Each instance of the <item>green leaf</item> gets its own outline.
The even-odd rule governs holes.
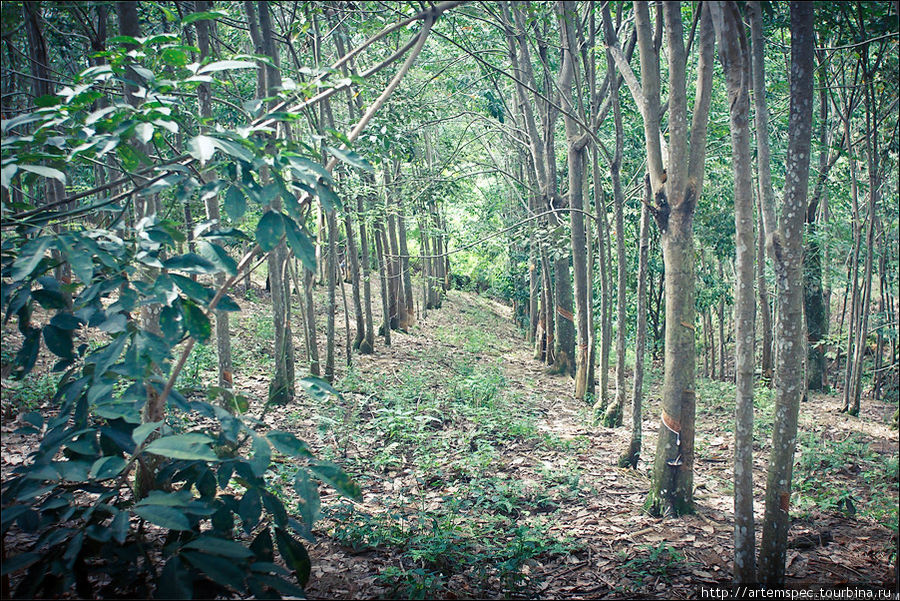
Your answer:
[[[182,548],[197,550],[206,553],[226,557],[238,559],[245,559],[253,557],[254,553],[249,549],[240,543],[217,537],[211,536],[202,536],[184,545]]]
[[[257,66],[254,62],[235,60],[225,60],[221,61],[217,61],[204,66],[198,69],[197,75],[226,70],[252,68],[256,70]]]
[[[179,555],[175,555],[170,557],[162,571],[157,582],[157,587],[154,595],[156,599],[193,599],[193,576],[191,570],[184,565]]]
[[[186,273],[207,274],[212,274],[221,271],[212,261],[195,253],[187,253],[185,254],[167,259],[163,264],[165,269],[174,270],[179,270]]]
[[[135,127],[135,133],[140,141],[143,143],[148,143],[152,139],[154,132],[154,128],[152,124],[145,122],[140,122]]]
[[[199,342],[204,343],[209,340],[211,333],[211,324],[208,318],[202,309],[194,303],[189,301],[184,301],[182,305],[184,309],[184,321],[189,334]]]
[[[309,469],[319,478],[325,483],[330,485],[342,495],[355,500],[362,500],[361,488],[351,479],[349,475],[338,466],[332,463],[323,461],[313,463],[309,465]]]
[[[284,222],[280,213],[272,211],[267,211],[260,220],[257,226],[255,236],[258,243],[263,250],[267,252],[275,248],[278,244],[284,234]]]
[[[53,241],[51,237],[39,237],[26,242],[21,248],[18,257],[14,263],[11,273],[11,277],[13,281],[21,281],[31,274],[38,265],[43,257],[46,251],[51,245]]]
[[[328,146],[327,145],[326,150],[340,160],[350,165],[364,170],[372,173],[374,170],[373,166],[365,159],[354,151],[347,149],[336,148]]]
[[[184,16],[182,20],[182,25],[188,25],[201,20],[215,20],[227,16],[223,11],[205,11],[203,12],[195,12]]]
[[[165,421],[157,421],[155,422],[146,422],[135,428],[132,434],[132,439],[137,446],[142,445],[150,434],[159,428]]]
[[[201,304],[206,305],[214,296],[214,291],[191,279],[177,274],[170,274],[170,276],[179,289],[191,299]]]
[[[1,168],[0,171],[0,186],[9,189],[11,185],[12,180],[18,170],[17,164],[11,163]]]
[[[316,190],[318,197],[326,211],[331,211],[342,206],[340,199],[330,186],[320,182],[317,186]]]
[[[237,221],[243,216],[246,210],[246,197],[237,185],[231,185],[226,193],[224,201],[224,208],[226,213],[232,220]]]
[[[199,135],[188,141],[188,148],[189,154],[203,165],[214,155],[216,148],[213,138],[203,135]]]
[[[42,289],[34,290],[31,294],[32,298],[40,304],[44,308],[49,310],[58,309],[63,309],[67,307],[66,300],[60,291],[43,288]]]
[[[33,564],[41,559],[41,554],[34,552],[30,552],[26,553],[22,553],[9,558],[4,558],[0,571],[0,575],[4,576],[21,570]]]
[[[65,174],[57,169],[45,166],[35,165],[18,164],[19,169],[37,174],[41,176],[59,180],[64,186],[66,183],[66,178]]]
[[[302,519],[304,528],[302,534],[309,539],[311,536],[311,529],[315,522],[318,518],[321,504],[318,484],[310,479],[307,470],[301,469],[296,474],[293,487],[299,498],[298,508]]]
[[[335,389],[326,381],[320,378],[311,376],[300,379],[300,385],[309,396],[315,400],[321,402],[326,402],[330,395],[341,397],[340,393]]]
[[[85,322],[71,313],[58,313],[51,319],[50,323],[56,327],[65,330],[76,330]]]
[[[111,522],[110,527],[113,539],[117,541],[120,544],[124,544],[130,527],[129,515],[127,511],[120,511]]]
[[[173,507],[156,505],[142,505],[133,507],[132,511],[141,518],[154,524],[172,530],[177,530],[182,531],[191,529],[190,523],[186,516],[180,510]]]
[[[300,440],[293,434],[289,432],[277,430],[267,432],[266,437],[275,449],[282,454],[293,457],[311,457],[312,455],[306,443]]]
[[[183,320],[181,312],[175,306],[164,306],[160,312],[159,319],[160,330],[164,337],[173,342],[180,340],[184,329],[183,324]]]
[[[300,260],[306,269],[315,272],[316,268],[315,247],[308,235],[303,232],[290,217],[284,217],[286,239],[295,256]]]
[[[253,456],[248,462],[254,475],[262,478],[271,463],[271,447],[265,438],[253,433]]]
[[[197,240],[197,247],[200,255],[211,262],[219,271],[224,271],[229,275],[234,276],[237,272],[237,263],[221,246],[204,240]]]
[[[119,474],[126,464],[125,458],[118,456],[105,456],[94,462],[89,473],[89,478],[100,480],[111,478]]]
[[[245,532],[250,533],[256,526],[259,522],[262,510],[262,505],[259,491],[255,488],[251,488],[245,492],[238,506],[238,514],[241,518]]]
[[[68,359],[74,358],[73,351],[73,344],[72,331],[62,329],[51,324],[49,324],[43,327],[43,337],[48,349],[56,355],[63,358]]]
[[[166,436],[152,441],[146,448],[146,452],[171,458],[189,460],[218,461],[217,457],[209,445],[213,441],[202,434],[191,433]]]
[[[280,553],[289,567],[294,570],[299,584],[304,587],[308,582],[310,574],[311,566],[310,559],[307,551],[302,544],[281,528],[276,528],[275,531],[278,548]]]
[[[206,575],[213,583],[229,586],[238,591],[242,591],[244,586],[244,570],[231,561],[220,557],[194,551],[184,551],[179,555]]]

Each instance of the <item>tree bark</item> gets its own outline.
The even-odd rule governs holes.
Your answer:
[[[573,49],[576,43],[574,29],[579,19],[574,2],[559,2],[557,9],[563,55],[563,60],[559,80],[562,103],[567,112],[564,117],[567,142],[567,149],[571,238],[574,278],[575,320],[575,331],[577,335],[577,346],[573,343],[571,348],[574,353],[575,398],[583,400],[588,388],[590,335],[589,330],[587,266],[586,242],[583,209],[584,205],[584,180],[586,135],[571,115],[577,110],[572,93],[572,86],[577,68],[577,55]],[[565,279],[568,279],[568,266],[566,261]],[[570,352],[567,347],[563,352]]]
[[[734,293],[736,405],[735,410],[734,506],[735,515],[734,534],[735,548],[733,577],[735,584],[750,584],[756,582],[755,533],[753,506],[752,457],[753,435],[753,383],[755,359],[754,238],[754,217],[749,126],[749,102],[750,56],[741,15],[734,3],[715,2],[710,4],[725,75],[730,111],[730,122],[734,184],[735,234],[736,255]]]
[[[228,389],[233,388],[233,372],[229,318],[228,312],[216,310],[215,315],[215,328],[218,368],[218,382],[220,387]],[[205,122],[204,129],[208,127],[207,123],[212,120],[212,103],[210,85],[204,82],[198,86],[198,99],[201,119]],[[210,56],[209,20],[202,19],[195,22],[196,33],[201,62]],[[219,222],[221,218],[217,195],[207,195],[204,202],[208,220]],[[210,7],[208,0],[198,0],[194,3],[196,12],[208,11]],[[214,276],[217,289],[225,283],[225,273],[219,273]],[[211,181],[214,175],[208,171],[203,174],[204,181]],[[186,217],[189,213],[189,206],[185,204]]]
[[[791,31],[792,35],[790,85],[791,93],[785,187],[781,218],[776,231],[774,205],[764,206],[764,218],[768,244],[775,267],[778,292],[778,310],[777,331],[778,351],[775,376],[776,404],[772,450],[767,477],[764,524],[759,559],[759,576],[767,586],[783,586],[788,532],[790,521],[789,511],[792,471],[797,430],[797,417],[805,383],[801,377],[806,345],[803,339],[802,239],[807,201],[814,76],[814,30],[813,5],[802,2],[791,2]],[[753,34],[753,71],[757,90],[765,89],[760,10],[756,2],[751,7]],[[761,138],[767,130],[764,113],[762,127],[757,127]]]

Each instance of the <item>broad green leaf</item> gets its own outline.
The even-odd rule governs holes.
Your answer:
[[[21,248],[19,255],[13,265],[11,273],[11,277],[13,281],[21,281],[31,274],[38,265],[43,257],[46,251],[51,245],[53,241],[51,237],[39,237],[26,242]]]
[[[211,332],[211,325],[209,319],[201,308],[192,302],[186,301],[182,304],[184,311],[184,321],[187,329],[191,336],[201,343],[205,343],[210,338]]]
[[[306,269],[315,272],[316,268],[315,247],[308,235],[303,232],[296,224],[292,218],[284,217],[286,239],[295,256],[301,261]]]
[[[223,558],[195,551],[183,551],[180,556],[206,575],[213,583],[229,586],[238,591],[244,590],[244,571],[233,562]]]
[[[154,128],[152,124],[145,122],[140,122],[135,127],[135,133],[140,141],[143,143],[147,143],[152,139],[154,132]]]
[[[354,151],[347,149],[336,148],[328,146],[326,147],[327,151],[340,160],[350,165],[364,170],[370,172],[374,171],[373,166],[365,159]]]
[[[285,455],[295,457],[310,457],[312,456],[306,443],[300,440],[293,434],[289,432],[277,430],[267,432],[266,437],[275,449],[279,452]]]
[[[238,506],[238,514],[241,518],[245,532],[250,533],[256,526],[259,522],[262,510],[262,505],[259,491],[255,488],[251,488],[245,492]]]
[[[34,290],[31,295],[33,299],[39,303],[44,308],[49,310],[56,309],[63,309],[67,307],[67,304],[65,299],[61,292],[57,290],[49,290],[44,288],[42,289]]]
[[[309,580],[311,565],[308,553],[304,546],[287,532],[280,528],[276,528],[275,531],[277,544],[279,551],[285,562],[295,572],[298,582],[301,586],[305,586]]]
[[[212,157],[215,152],[216,148],[213,138],[203,135],[198,135],[190,140],[188,143],[189,154],[203,165]]]
[[[4,188],[10,189],[11,184],[12,180],[18,170],[17,164],[12,163],[5,166],[0,169],[0,184]]]
[[[235,275],[237,272],[237,263],[221,246],[204,240],[197,240],[197,247],[200,255],[211,262],[219,271],[224,271],[229,275]]]
[[[332,211],[342,206],[340,199],[330,186],[324,183],[320,182],[316,188],[317,195],[326,211]]]
[[[191,279],[177,274],[170,274],[172,280],[183,293],[196,302],[206,305],[211,300],[214,295],[214,291]]]
[[[262,217],[257,225],[255,237],[257,242],[264,251],[268,252],[276,247],[284,234],[284,222],[280,213],[272,211],[267,211]]]
[[[112,534],[112,538],[120,544],[124,544],[130,527],[129,515],[127,511],[120,511],[114,518],[109,526]]]
[[[253,433],[253,445],[252,443],[253,454],[252,458],[248,462],[255,476],[262,477],[270,465],[271,459],[271,447],[265,438]]]
[[[237,221],[243,216],[246,210],[246,200],[245,196],[238,186],[231,185],[226,193],[224,201],[224,208],[226,213],[232,220]]]
[[[155,422],[151,422],[143,423],[132,431],[132,439],[137,446],[142,445],[149,435],[160,427],[165,421],[159,421]]]
[[[177,270],[188,273],[205,274],[217,273],[219,270],[213,262],[195,253],[188,253],[167,259],[163,264],[164,268],[171,270]]]
[[[331,462],[315,462],[309,465],[309,469],[324,482],[330,485],[342,495],[357,500],[361,500],[362,496],[360,487],[351,479],[349,475],[338,466],[332,463]]]
[[[340,393],[335,389],[326,381],[320,378],[311,376],[300,379],[300,385],[309,396],[320,402],[324,402],[328,400],[329,395],[340,397]]]
[[[2,563],[2,569],[0,569],[0,575],[6,576],[6,575],[14,573],[27,567],[33,564],[41,559],[41,554],[34,552],[26,552],[4,559]]]
[[[227,14],[222,11],[206,11],[202,12],[195,12],[184,16],[182,20],[182,25],[188,25],[197,21],[204,20],[213,20],[225,17]]]
[[[173,342],[180,340],[184,329],[183,324],[183,320],[181,312],[175,306],[164,306],[160,312],[159,319],[160,330],[164,337]]]
[[[65,330],[51,324],[49,324],[43,327],[43,337],[48,349],[56,355],[63,358],[70,359],[74,358],[73,351],[73,339],[71,330]]]
[[[197,72],[197,75],[226,70],[233,69],[257,68],[256,64],[250,61],[230,60],[223,60],[214,62],[199,68]]]
[[[131,509],[134,513],[145,520],[167,529],[183,531],[191,529],[190,523],[187,517],[180,510],[173,507],[156,505],[140,505]]]
[[[93,479],[102,480],[117,476],[126,465],[125,459],[117,455],[115,456],[106,456],[101,458],[94,462],[89,473],[89,478]]]
[[[293,487],[299,498],[298,508],[303,521],[302,523],[304,527],[301,534],[308,539],[312,537],[311,530],[313,525],[318,518],[321,504],[318,484],[309,478],[308,470],[302,469],[296,473]]]
[[[45,166],[35,165],[18,164],[19,169],[37,174],[41,176],[59,180],[64,186],[66,183],[66,178],[65,174],[57,169]]]
[[[193,581],[194,577],[190,569],[185,566],[179,555],[174,555],[168,559],[157,581],[157,586],[154,597],[157,599],[193,599]]]
[[[217,457],[209,445],[213,441],[202,434],[191,433],[193,434],[181,434],[162,437],[151,442],[146,448],[146,452],[171,458],[189,460],[218,461]]]
[[[238,559],[246,559],[254,556],[253,552],[243,545],[237,542],[213,536],[202,536],[184,545],[182,548],[197,550],[209,554]]]
[[[76,330],[85,322],[71,313],[59,313],[51,319],[50,323],[56,327],[65,330]]]

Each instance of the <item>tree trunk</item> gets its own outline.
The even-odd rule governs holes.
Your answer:
[[[384,338],[385,345],[390,347],[391,341],[391,323],[392,317],[390,295],[390,281],[391,275],[389,261],[385,254],[386,238],[384,234],[384,217],[379,217],[376,223],[375,228],[376,254],[380,272],[381,291],[383,318],[383,322],[380,333]]]
[[[735,514],[734,534],[735,548],[733,577],[735,584],[750,584],[756,582],[755,533],[753,507],[752,456],[753,434],[753,383],[755,359],[754,238],[754,219],[749,122],[749,102],[750,56],[741,15],[734,3],[715,2],[710,4],[726,80],[730,110],[730,124],[734,181],[735,243],[736,255],[734,293],[736,403],[735,410],[734,508]],[[722,269],[720,261],[719,268],[721,280]]]
[[[365,336],[359,347],[361,353],[366,354],[374,352],[374,329],[371,294],[371,267],[366,210],[362,194],[357,199],[357,211],[359,222],[360,248],[361,253],[365,322]],[[374,193],[375,179],[371,174],[365,174],[364,179],[367,185],[367,203],[371,206]]]
[[[627,450],[619,458],[618,467],[630,467],[636,470],[640,456],[642,443],[642,393],[647,323],[646,298],[647,276],[649,253],[649,236],[650,204],[652,197],[652,193],[649,175],[646,175],[644,185],[644,201],[642,205],[639,240],[639,253],[637,283],[637,302],[636,310],[637,314],[635,352],[635,360],[632,393],[632,424],[631,439]]]
[[[215,315],[215,327],[218,367],[218,383],[220,387],[230,389],[233,385],[233,372],[229,318],[228,312],[216,310]],[[195,22],[196,33],[201,62],[210,56],[209,20],[202,19]],[[201,119],[208,123],[212,121],[212,109],[210,84],[203,82],[198,87],[198,97]],[[206,218],[215,222],[219,222],[221,218],[217,195],[208,195],[205,199]],[[206,0],[196,0],[195,5],[195,12],[203,12],[210,10],[210,3]],[[225,283],[225,273],[217,273],[215,277],[215,286],[219,288]],[[207,182],[211,181],[214,175],[208,171],[203,173],[203,179]],[[185,204],[186,221],[190,222],[190,215],[189,206]],[[192,239],[192,231],[188,239]]]
[[[700,19],[700,55],[697,70],[696,97],[690,131],[688,126],[684,43],[680,2],[671,2],[663,5],[669,64],[669,127],[670,139],[667,178],[663,178],[658,130],[658,60],[651,48],[648,7],[639,1],[636,5],[636,21],[644,84],[649,85],[643,74],[656,68],[655,102],[643,102],[646,133],[649,120],[653,134],[646,138],[652,183],[656,191],[655,218],[661,233],[665,271],[665,370],[662,394],[662,417],[647,506],[653,514],[678,515],[693,511],[693,478],[695,399],[695,262],[693,232],[693,215],[702,187],[714,46],[714,34],[708,10],[703,10]]]
[[[792,35],[790,85],[791,93],[785,187],[781,219],[776,231],[774,204],[763,207],[767,238],[775,267],[778,293],[778,311],[777,328],[778,352],[775,377],[776,405],[772,450],[767,477],[764,523],[759,559],[759,575],[764,585],[783,587],[788,531],[790,525],[789,506],[799,404],[804,392],[802,365],[806,352],[803,338],[802,239],[807,199],[814,77],[814,30],[813,5],[802,2],[791,2],[791,31]],[[753,71],[757,90],[765,89],[760,11],[758,3],[751,4],[753,20]],[[763,112],[757,115],[757,130],[762,141],[767,130],[767,114]],[[764,95],[759,94],[757,103],[764,102]]]
[[[564,120],[567,142],[568,173],[571,238],[574,278],[574,289],[577,347],[572,343],[570,352],[567,344],[560,356],[565,358],[565,353],[571,352],[570,357],[574,358],[575,398],[583,400],[588,389],[590,332],[589,332],[587,262],[586,242],[583,209],[584,205],[584,169],[585,145],[589,139],[570,114],[577,109],[571,92],[577,68],[577,55],[573,50],[576,42],[574,28],[579,19],[574,2],[559,2],[557,9],[563,55],[559,84],[563,106],[567,111]],[[568,281],[568,267],[567,263],[564,278]],[[566,371],[573,371],[570,366],[565,366]]]
[[[269,398],[272,402],[286,404],[294,399],[294,377],[293,348],[290,321],[290,287],[286,281],[286,271],[288,256],[287,248],[283,240],[269,254],[267,260],[272,299],[275,336],[275,372],[269,386]],[[279,62],[278,51],[271,22],[268,2],[260,1],[257,4],[257,16],[259,20],[259,32],[265,55],[269,57],[275,66],[266,64],[266,94],[273,97],[276,93],[276,89],[282,84],[277,66]],[[279,195],[271,201],[270,210],[281,211],[281,200]],[[265,182],[269,176],[263,172],[260,179]]]

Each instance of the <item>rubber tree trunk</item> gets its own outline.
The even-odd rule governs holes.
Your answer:
[[[563,55],[559,84],[563,106],[567,112],[564,116],[567,146],[571,240],[574,278],[575,322],[577,346],[571,345],[574,352],[575,398],[583,400],[588,389],[590,335],[589,331],[588,300],[589,288],[587,278],[587,256],[584,220],[584,192],[585,146],[589,139],[571,115],[576,109],[572,94],[572,87],[577,67],[577,55],[573,50],[576,43],[574,29],[579,21],[575,3],[566,1],[558,3],[557,10]]]
[[[803,2],[791,2],[791,29],[792,35],[790,84],[791,92],[785,186],[780,222],[776,231],[774,206],[764,206],[764,217],[768,243],[775,268],[778,294],[777,341],[777,362],[775,368],[776,404],[772,448],[767,477],[764,523],[759,558],[759,578],[765,585],[779,587],[784,584],[792,473],[800,401],[804,393],[802,366],[806,349],[803,338],[802,240],[807,200],[814,78],[813,57],[815,40],[813,6]],[[757,90],[765,89],[760,11],[758,4],[753,2],[753,71]],[[758,114],[757,131],[767,132],[767,114]]]
[[[646,175],[640,225],[636,307],[637,315],[635,347],[635,360],[632,391],[632,427],[630,443],[627,449],[619,458],[618,467],[629,467],[636,469],[639,461],[642,444],[642,394],[644,367],[644,358],[646,346],[647,318],[646,302],[647,276],[649,253],[649,235],[650,205],[652,193],[649,175]]]
[[[734,507],[735,514],[734,533],[735,549],[733,578],[736,585],[756,582],[755,547],[755,530],[753,508],[752,456],[753,436],[753,384],[755,361],[754,226],[749,117],[750,54],[741,14],[734,3],[715,2],[710,5],[720,50],[719,54],[726,76],[726,85],[730,110],[730,123],[734,184],[735,246],[736,250],[734,296],[736,403],[735,412]]]
[[[610,93],[615,129],[615,148],[613,157],[610,163],[610,170],[615,208],[617,269],[616,324],[616,387],[614,400],[603,416],[603,424],[607,427],[617,427],[622,425],[627,388],[625,369],[626,349],[626,291],[627,283],[625,242],[624,235],[624,204],[625,200],[621,182],[621,172],[624,144],[624,130],[622,112],[620,106],[618,76],[613,81]],[[603,10],[607,44],[612,45],[615,35],[608,4]],[[607,50],[607,64],[610,71],[614,71],[615,65],[612,53]]]
[[[679,515],[693,511],[693,485],[695,396],[695,251],[693,235],[693,216],[702,187],[714,46],[714,34],[708,10],[703,10],[700,19],[699,43],[700,53],[697,71],[696,96],[690,129],[688,125],[684,42],[680,2],[671,2],[663,5],[669,68],[669,163],[665,180],[661,171],[658,131],[658,100],[654,109],[645,111],[644,119],[655,126],[655,138],[648,136],[647,142],[652,160],[648,161],[656,200],[655,219],[660,230],[665,270],[665,341],[661,423],[647,504],[652,514]],[[639,48],[641,52],[642,74],[657,64],[647,49],[650,45],[648,8],[644,3],[637,3],[636,10]]]
[[[218,368],[218,383],[220,387],[230,389],[233,385],[233,372],[229,318],[228,312],[216,310],[215,315],[215,328]],[[202,19],[195,22],[197,40],[201,61],[209,57],[210,51],[209,20]],[[198,99],[201,119],[207,121],[212,119],[212,113],[211,92],[209,83],[201,83],[198,87]],[[205,199],[205,206],[207,218],[218,223],[221,218],[217,195],[207,195]],[[210,3],[206,0],[198,0],[195,4],[195,12],[209,11]],[[218,289],[225,283],[225,273],[216,273],[215,278],[215,284]],[[204,181],[210,181],[215,174],[204,172]],[[189,205],[185,204],[186,217],[189,215]]]
[[[374,352],[374,327],[372,307],[371,280],[371,266],[370,251],[368,239],[368,222],[364,198],[361,194],[357,199],[357,211],[359,223],[360,250],[361,254],[365,328],[365,336],[359,347],[360,352],[366,354]],[[367,174],[363,177],[367,187],[366,201],[371,207],[375,186],[375,180],[373,175]]]
[[[275,339],[275,371],[269,385],[269,400],[276,403],[288,403],[293,400],[295,391],[294,377],[293,347],[290,323],[290,288],[287,281],[287,270],[288,252],[285,243],[281,241],[269,254],[267,260],[272,298]],[[274,65],[266,64],[266,94],[273,97],[281,83],[280,73],[278,69],[279,57],[270,15],[268,2],[260,1],[257,4],[257,15],[259,22],[259,31],[265,55],[269,57]],[[274,211],[281,211],[281,198],[276,196],[269,208]],[[266,173],[261,179],[266,180]]]

